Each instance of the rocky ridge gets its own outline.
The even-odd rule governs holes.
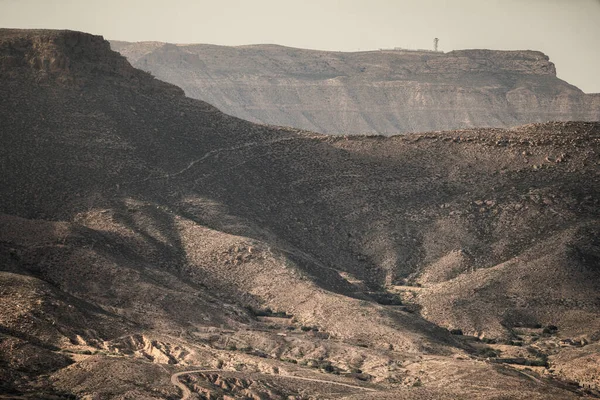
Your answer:
[[[600,121],[600,94],[587,94],[556,77],[556,68],[545,54],[535,51],[458,50],[445,53],[387,50],[348,53],[299,49],[273,45],[259,45],[232,47],[199,44],[179,45],[154,42],[131,43],[112,41],[111,46],[129,59],[132,64],[184,89],[188,96],[209,102],[224,112],[254,122],[300,128],[328,134],[358,134],[375,133],[390,135],[406,132],[416,132],[484,127],[510,127],[535,122],[580,120]]]

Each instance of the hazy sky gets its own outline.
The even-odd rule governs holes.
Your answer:
[[[432,48],[433,37],[439,37],[442,51],[469,48],[511,49],[530,49],[544,51],[556,65],[559,77],[587,92],[600,92],[600,0],[209,0],[172,0],[166,1],[144,0],[0,0],[0,27],[27,28],[61,28],[79,30],[102,35],[106,38],[130,41],[154,40],[181,43],[206,43],[232,45],[259,43],[272,43],[305,48],[351,51],[394,47]]]

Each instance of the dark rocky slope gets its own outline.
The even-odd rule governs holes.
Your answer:
[[[412,395],[405,387],[424,385],[429,397],[451,387],[458,397],[571,398],[571,393],[548,381],[529,378],[511,369],[481,362],[477,346],[449,334],[445,328],[461,328],[464,332],[498,339],[514,337],[521,325],[558,325],[560,334],[542,338],[544,344],[563,338],[584,338],[592,344],[600,327],[598,315],[598,159],[600,125],[592,123],[561,123],[527,126],[513,130],[477,130],[387,137],[330,137],[293,129],[258,126],[221,113],[208,104],[184,97],[182,91],[128,65],[102,38],[75,32],[1,30],[0,35],[0,117],[2,124],[0,207],[0,294],[3,306],[0,316],[0,391],[40,397],[95,394],[100,398],[173,398],[177,392],[168,382],[170,373],[190,365],[245,371],[249,387],[259,373],[299,374],[350,382],[356,374],[395,396]],[[256,314],[273,315],[265,309],[292,315],[293,319],[259,319]],[[345,378],[314,373],[318,370],[349,375]],[[210,392],[223,393],[210,382],[201,384]],[[406,299],[400,306],[395,291]],[[255,385],[257,392],[270,385]]]
[[[459,50],[446,53],[398,51],[375,51],[351,53],[306,50],[269,45],[231,47],[210,45],[178,45],[153,42],[132,43],[111,41],[112,47],[127,57],[132,64],[184,89],[188,96],[209,102],[224,112],[253,122],[294,127],[329,134],[377,133],[387,135],[400,133],[485,127],[508,127],[535,122],[579,120],[600,121],[600,95],[585,94],[575,87],[557,78],[554,64],[543,53],[532,51]]]

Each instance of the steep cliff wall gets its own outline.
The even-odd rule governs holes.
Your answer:
[[[102,36],[96,36],[74,31],[1,29],[0,34],[0,79],[7,79],[14,82],[18,78],[30,78],[41,84],[55,82],[63,84],[83,86],[90,83],[95,77],[102,76],[104,81],[145,91],[166,91],[174,95],[183,95],[183,91],[178,87],[156,79],[146,72],[132,68],[130,64],[124,57],[120,57],[111,50],[110,45]]]
[[[600,100],[557,78],[555,67],[543,53],[532,51],[463,50],[446,53],[399,51],[377,51],[350,53],[305,50],[272,45],[261,45],[232,47],[209,45],[177,45],[154,42],[130,43],[112,41],[112,47],[127,57],[132,64],[184,89],[188,96],[206,101],[225,112],[254,122],[289,126],[332,134],[378,133],[391,134],[402,132],[457,129],[475,127],[506,127],[535,122],[577,120],[600,121]]]

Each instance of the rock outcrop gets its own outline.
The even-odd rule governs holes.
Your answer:
[[[123,86],[128,86],[137,90],[169,92],[175,95],[183,95],[183,91],[178,87],[156,79],[146,72],[132,68],[130,64],[124,57],[120,57],[111,51],[109,42],[101,36],[91,35],[73,31],[3,29],[0,38],[0,79],[14,79],[26,77],[43,85],[52,81],[56,83],[83,86],[90,82],[93,76],[102,76],[105,81],[117,82]]]
[[[348,134],[369,133],[390,134],[483,127],[507,127],[536,122],[577,120],[600,121],[600,95],[589,95],[557,78],[555,66],[542,52],[530,51],[461,50],[445,53],[390,50],[349,53],[307,50],[271,45],[260,45],[233,47],[209,45],[178,45],[155,42],[131,43],[112,41],[111,46],[127,57],[132,64],[184,89],[188,96],[206,101],[226,113],[255,122],[293,127],[331,134]]]

